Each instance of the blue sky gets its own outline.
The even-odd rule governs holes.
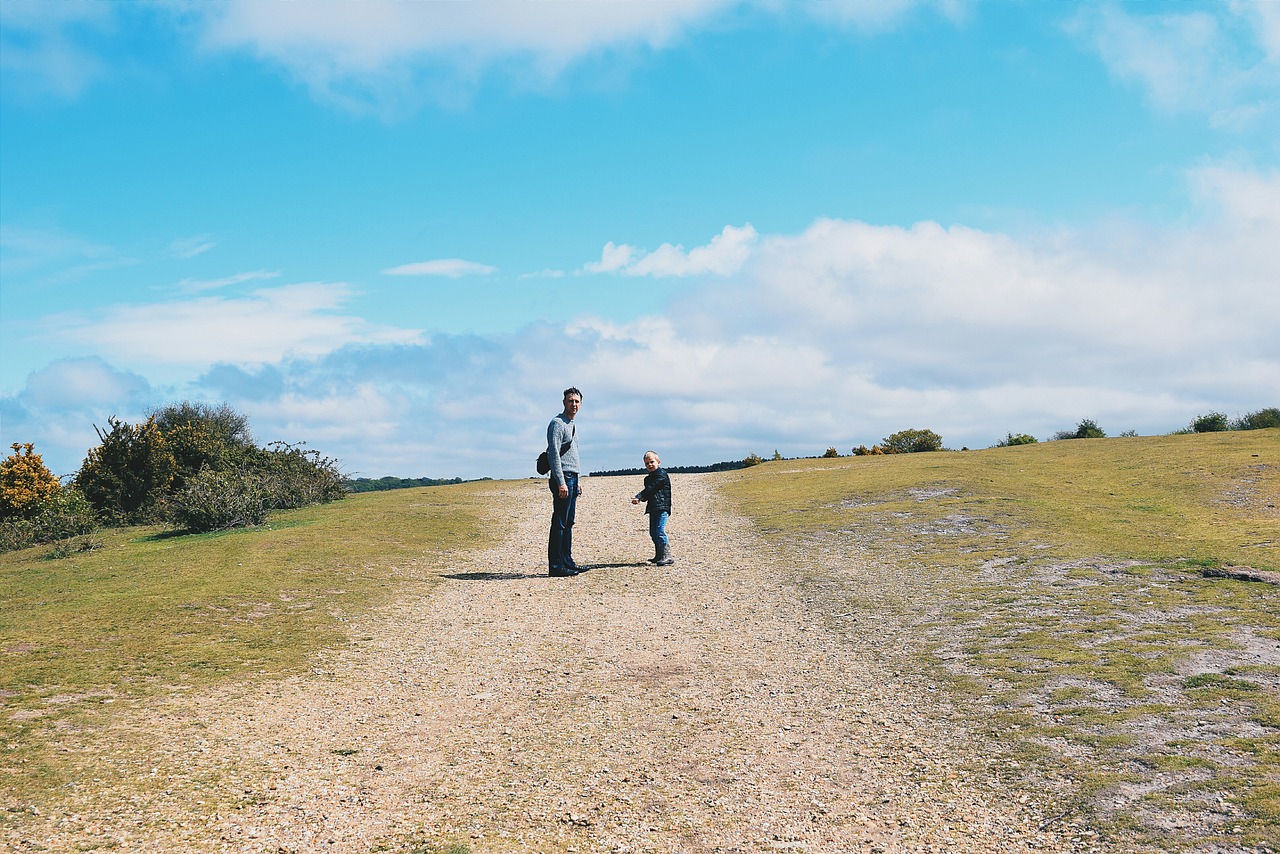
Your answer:
[[[589,470],[634,466],[651,446],[671,465],[849,449],[906,428],[933,428],[949,447],[988,447],[1012,431],[1046,437],[1091,417],[1109,432],[1167,433],[1212,410],[1233,416],[1280,404],[1280,23],[1280,3],[704,2],[62,4],[12,0],[0,5],[0,441],[33,442],[56,473],[73,473],[110,415],[132,421],[180,399],[228,403],[249,416],[256,440],[308,442],[357,476],[525,477],[566,385],[583,388],[582,452]]]

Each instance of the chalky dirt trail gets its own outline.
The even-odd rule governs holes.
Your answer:
[[[125,851],[406,852],[1072,851],[1103,850],[1055,818],[1055,806],[1009,788],[971,762],[977,744],[926,683],[895,673],[877,657],[878,631],[831,631],[831,603],[808,598],[790,581],[792,567],[717,500],[714,475],[677,475],[671,532],[676,566],[652,568],[645,518],[628,500],[639,478],[586,478],[576,531],[576,557],[593,569],[575,578],[548,578],[543,567],[550,502],[543,482],[495,483],[490,500],[508,530],[496,548],[445,559],[442,583],[425,596],[407,596],[351,623],[350,643],[320,655],[310,674],[251,688],[156,702],[116,727],[146,739],[104,737],[82,746],[89,764],[136,776],[143,783],[128,796],[81,785],[67,813],[26,822],[14,850],[69,850],[107,843]],[[878,572],[871,563],[841,567],[845,574]],[[124,755],[111,744],[133,744]]]

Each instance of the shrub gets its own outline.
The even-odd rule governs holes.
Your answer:
[[[192,478],[203,469],[226,470],[234,466],[231,450],[223,443],[214,438],[201,423],[189,423],[175,426],[162,433],[166,448],[174,458],[174,476],[167,490],[175,494],[181,493]]]
[[[1059,431],[1052,437],[1056,440],[1075,439],[1098,438],[1106,438],[1105,432],[1091,419],[1083,419],[1074,431]]]
[[[837,458],[840,456],[838,450],[833,446],[827,449],[824,453],[822,458]]]
[[[939,435],[930,430],[907,429],[893,434],[883,440],[881,446],[884,453],[908,453],[938,451],[942,449],[942,440]]]
[[[216,406],[199,402],[184,401],[177,404],[172,404],[152,412],[151,416],[160,432],[167,435],[182,426],[195,426],[215,444],[228,447],[249,447],[253,445],[247,416],[237,412],[225,403]]]
[[[306,449],[302,444],[294,445],[282,442],[274,442],[265,449],[258,449],[249,458],[249,465],[260,477],[268,496],[270,509],[296,508],[343,498],[348,494],[345,477],[339,472],[336,460],[322,456],[319,451]]]
[[[174,497],[170,504],[170,518],[176,525],[192,532],[200,533],[239,527],[255,526],[265,521],[271,501],[270,492],[261,475],[248,471],[220,471],[205,468],[190,479],[181,493]]]
[[[189,479],[205,468],[227,471],[240,467],[246,452],[253,448],[246,417],[225,404],[215,405],[186,401],[153,411],[152,417],[175,461],[174,477],[169,487],[171,494],[181,494]]]
[[[765,461],[758,455],[753,453],[747,456],[743,461],[744,465],[748,467],[759,465]]]
[[[875,445],[868,449],[865,445],[860,445],[852,449],[852,453],[856,456],[873,455],[883,455],[885,452],[881,446]]]
[[[99,521],[91,504],[77,488],[70,487],[62,489],[55,495],[41,504],[38,509],[27,518],[12,518],[0,522],[0,551],[9,551],[46,543],[54,543],[93,533],[99,527]]]
[[[75,483],[100,515],[109,520],[128,523],[151,521],[158,518],[176,470],[175,460],[167,449],[163,436],[153,420],[134,426],[112,417],[108,421],[111,429],[106,433],[94,426],[102,445],[90,451],[75,478]]]
[[[1005,439],[997,443],[996,447],[1007,447],[1025,445],[1039,443],[1035,437],[1028,434],[1014,434],[1010,432]]]
[[[1191,423],[1190,427],[1191,431],[1196,433],[1217,432],[1223,432],[1230,429],[1230,424],[1226,415],[1218,411],[1196,417]]]
[[[1280,427],[1280,408],[1272,407],[1248,414],[1238,419],[1232,425],[1233,429],[1240,430],[1248,430],[1272,428]]]
[[[13,454],[0,462],[0,519],[28,518],[61,492],[61,485],[58,479],[45,465],[40,454],[34,453],[33,443],[12,443]]]

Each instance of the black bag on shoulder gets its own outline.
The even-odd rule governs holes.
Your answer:
[[[547,475],[550,471],[549,457],[547,451],[543,451],[536,460],[536,470],[539,475]],[[569,441],[562,444],[559,453],[562,458],[576,436],[576,426],[574,432]]]

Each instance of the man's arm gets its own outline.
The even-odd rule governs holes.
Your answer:
[[[563,487],[565,480],[563,473],[562,462],[559,451],[562,443],[563,429],[559,418],[553,418],[547,427],[547,452],[550,465],[550,477],[553,486]]]

